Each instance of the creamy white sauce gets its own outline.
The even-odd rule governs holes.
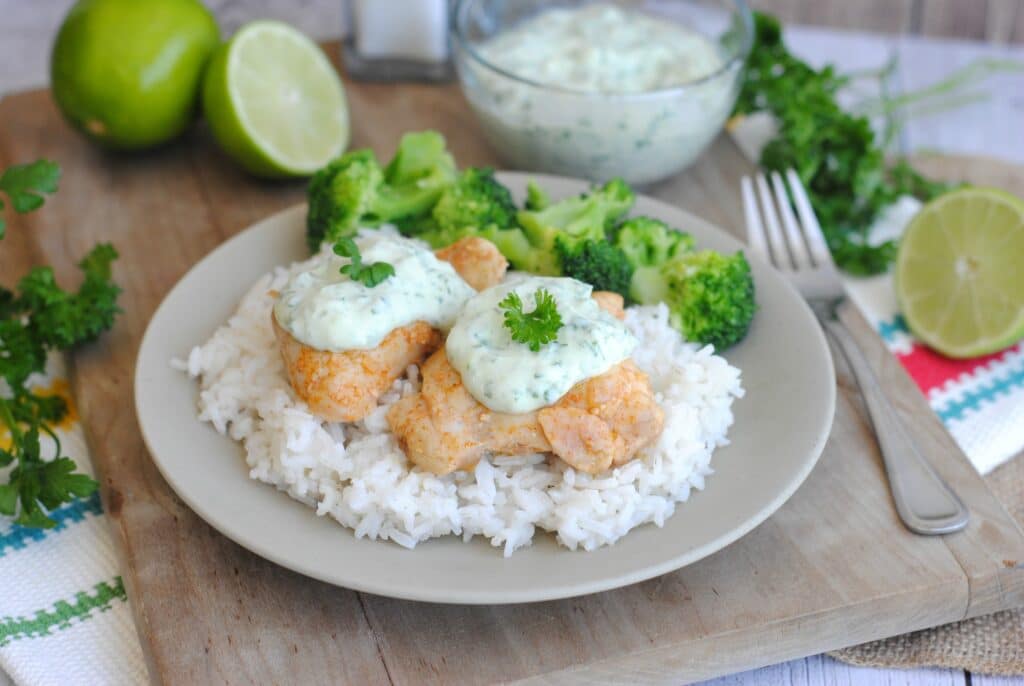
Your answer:
[[[577,383],[605,372],[631,354],[638,343],[625,324],[600,308],[591,297],[592,287],[570,278],[540,277],[513,272],[503,283],[482,292],[468,301],[448,337],[446,347],[448,358],[469,391],[477,400],[492,410],[508,413],[525,413],[553,404]],[[519,296],[527,313],[535,308],[534,293],[540,288],[546,288],[555,299],[563,324],[556,340],[534,352],[526,345],[512,340],[510,331],[504,324],[504,311],[498,305],[513,289]]]
[[[340,266],[350,263],[350,259],[325,253],[311,269],[294,275],[283,289],[274,309],[278,323],[298,340],[314,349],[336,351],[374,348],[394,329],[420,320],[442,330],[449,329],[463,306],[475,293],[448,262],[442,261],[420,243],[378,231],[363,233],[356,241],[364,264],[387,262],[396,269],[393,276],[371,288],[340,273]]]
[[[718,51],[705,36],[674,22],[612,5],[600,3],[571,8],[551,8],[499,34],[481,46],[480,54],[497,67],[532,81],[567,89],[591,93],[618,94],[640,93],[679,86],[711,74],[721,67],[723,61]]]
[[[460,56],[457,61],[468,98],[481,117],[487,135],[515,167],[539,169],[601,180],[620,175],[632,183],[649,183],[673,173],[692,161],[720,130],[731,109],[738,86],[740,59],[723,71],[726,59],[722,49],[705,35],[673,21],[603,3],[545,10],[476,45],[480,57],[501,70],[531,82],[557,87],[557,91],[510,78]]]

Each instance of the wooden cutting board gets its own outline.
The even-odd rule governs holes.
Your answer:
[[[910,535],[897,521],[876,446],[854,385],[841,367],[835,426],[821,461],[802,488],[776,515],[734,545],[678,572],[619,590],[564,601],[493,607],[430,605],[361,594],[309,580],[256,557],[219,535],[187,509],[162,480],[143,446],[135,418],[131,388],[136,352],[145,326],[160,300],[186,270],[218,244],[257,219],[303,199],[303,183],[264,183],[247,178],[218,153],[202,129],[159,151],[132,156],[101,152],[63,124],[47,91],[12,96],[0,102],[0,166],[45,156],[63,165],[61,192],[40,212],[15,220],[0,253],[7,253],[0,280],[11,283],[29,260],[50,262],[66,282],[75,279],[75,262],[98,240],[112,241],[123,255],[115,269],[125,312],[110,335],[72,356],[71,379],[101,479],[104,503],[123,557],[123,574],[154,680],[172,684],[229,683],[673,683],[702,679],[1024,604],[1024,536],[953,443],[900,366],[855,311],[846,312],[892,400],[942,475],[955,486],[973,515],[967,531],[939,539]],[[456,86],[351,84],[349,88],[355,143],[390,156],[401,131],[429,128],[444,132],[460,165],[497,164]],[[729,140],[719,139],[692,170],[649,191],[735,232],[743,226],[736,183],[750,169]],[[993,181],[1024,193],[1024,172],[994,163],[943,159],[927,162],[943,175]]]

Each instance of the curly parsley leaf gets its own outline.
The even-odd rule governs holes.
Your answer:
[[[880,211],[906,193],[926,201],[947,190],[950,186],[925,179],[904,162],[887,170],[885,156],[867,117],[852,115],[840,107],[835,96],[849,80],[829,66],[817,71],[788,52],[782,40],[781,24],[771,15],[755,12],[755,44],[749,56],[742,87],[734,112],[740,114],[764,111],[771,113],[779,123],[779,134],[764,147],[759,164],[767,170],[782,172],[793,167],[804,184],[837,265],[848,272],[861,275],[884,272],[895,258],[897,243],[890,241],[875,246],[868,242],[868,230]]]
[[[17,517],[15,521],[23,526],[49,528],[56,524],[46,513],[76,497],[90,495],[98,486],[92,478],[78,473],[75,462],[62,454],[61,444],[51,425],[61,421],[69,409],[61,397],[36,394],[28,386],[30,375],[45,372],[47,354],[93,340],[111,327],[120,310],[116,302],[121,290],[111,279],[116,250],[108,244],[99,244],[78,264],[84,277],[77,291],[66,291],[57,284],[51,267],[38,267],[29,271],[13,290],[0,287],[0,381],[0,426],[8,435],[7,445],[0,450],[0,467],[7,468],[6,483],[0,483],[0,514]],[[0,191],[6,193],[16,211],[29,211],[42,205],[42,194],[55,192],[60,173],[55,164],[43,161],[10,168],[0,176]],[[54,445],[53,459],[43,459],[41,441],[44,434]]]
[[[365,266],[362,262],[362,257],[358,247],[352,238],[344,237],[335,242],[333,249],[334,253],[340,256],[350,258],[350,263],[340,267],[340,272],[349,276],[353,281],[357,281],[369,288],[375,287],[395,274],[394,266],[385,262],[376,262]]]
[[[77,293],[66,292],[56,284],[53,272],[49,267],[36,267],[18,283],[23,305],[28,315],[28,324],[36,340],[51,348],[62,349],[93,340],[112,326],[116,315],[121,311],[116,302],[121,289],[110,280],[112,262],[118,256],[116,251],[110,244],[99,244],[78,264],[85,277]]]
[[[0,175],[0,192],[6,194],[14,210],[19,213],[26,213],[37,209],[43,205],[44,201],[43,195],[56,192],[60,176],[60,169],[58,165],[46,160],[38,160],[29,164],[15,165],[8,168]],[[6,225],[4,219],[0,216],[0,238],[3,238]],[[4,202],[0,199],[0,209],[4,208]]]
[[[0,375],[12,389],[20,389],[26,382],[31,374],[44,370],[46,359],[46,348],[33,334],[26,322],[14,317],[0,320]]]
[[[16,485],[10,484],[0,484],[0,514],[12,516],[16,513],[19,494]],[[0,459],[0,466],[6,466],[13,459],[13,455],[4,451],[0,451],[0,458],[6,458],[6,462],[2,459]]]
[[[504,326],[510,330],[512,339],[517,342],[528,345],[531,351],[538,352],[541,347],[557,339],[557,335],[563,324],[555,299],[546,289],[540,288],[534,292],[535,308],[530,312],[524,314],[522,301],[516,292],[510,292],[498,305],[504,312]]]

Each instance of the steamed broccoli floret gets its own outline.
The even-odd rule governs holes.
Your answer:
[[[547,208],[550,204],[550,199],[546,192],[538,186],[532,179],[527,185],[527,191],[525,203],[525,208],[528,210],[538,211]]]
[[[481,237],[491,241],[516,269],[526,269],[526,267],[516,265],[530,264],[539,259],[539,255],[531,245],[521,228],[516,227],[500,230],[493,229],[482,232]]]
[[[749,265],[742,252],[726,255],[709,250],[680,255],[667,262],[660,268],[666,291],[665,301],[669,308],[671,324],[689,340],[704,344],[712,344],[719,352],[740,341],[746,335],[755,312],[755,300],[754,285]]]
[[[629,297],[631,301],[644,305],[649,305],[667,301],[668,297],[668,289],[666,281],[662,273],[662,266],[654,266],[634,268],[629,288]]]
[[[447,151],[444,137],[436,131],[424,131],[404,134],[395,155],[384,171],[385,184],[380,191],[380,206],[378,213],[382,221],[392,221],[397,219],[425,215],[432,208],[446,188],[455,182],[457,172],[454,159]]]
[[[629,298],[645,305],[665,300],[666,295],[664,281],[660,275],[661,266],[669,260],[692,250],[694,241],[690,235],[675,230],[660,220],[642,216],[628,219],[615,230],[614,245],[624,252],[633,269]]]
[[[642,216],[625,220],[616,230],[615,245],[626,253],[634,267],[657,266],[677,255],[693,249],[693,240],[690,235],[676,230],[659,220]]]
[[[529,236],[520,228],[516,228],[483,237],[493,242],[508,260],[512,268],[541,275],[556,276],[561,274],[561,268],[559,258],[554,249],[553,243],[545,246],[537,246]]]
[[[633,268],[623,251],[604,241],[586,241],[578,244],[574,247],[567,247],[563,241],[557,240],[556,245],[564,275],[591,284],[596,290],[613,291],[628,298]]]
[[[311,250],[316,252],[325,240],[335,241],[339,238],[353,234],[368,215],[372,214],[379,187],[383,181],[383,172],[372,150],[363,149],[349,152],[328,164],[313,175],[308,187],[307,241]]]
[[[633,301],[643,304],[667,303],[670,313],[670,321],[688,340],[713,345],[720,351],[741,340],[747,332],[755,311],[754,286],[749,266],[742,252],[729,256],[710,251],[692,252],[694,242],[690,235],[677,231],[661,221],[645,217],[635,217],[624,222],[616,230],[613,245],[622,251],[634,269],[629,286],[629,296]]]
[[[521,210],[516,216],[531,248],[524,254],[506,255],[515,268],[547,275],[558,275],[562,272],[556,248],[556,238],[566,249],[574,249],[578,244],[588,241],[604,241],[607,232],[630,208],[634,200],[633,190],[622,179],[615,179],[588,193],[552,204],[541,210]]]
[[[493,170],[486,168],[468,168],[460,175],[456,183],[445,189],[431,211],[430,222],[424,224],[419,236],[436,248],[446,246],[466,236],[478,236],[515,226],[517,209],[509,190],[494,178]]]
[[[354,234],[358,228],[391,221],[404,221],[427,214],[446,187],[454,182],[456,172],[453,159],[445,149],[444,139],[436,132],[429,131],[404,135],[395,156],[383,170],[372,150],[366,149],[352,151],[331,162],[312,177],[307,192],[309,207],[307,218],[307,240],[311,250],[317,251],[322,243]]]

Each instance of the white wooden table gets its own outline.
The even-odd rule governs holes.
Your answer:
[[[792,50],[813,64],[836,63],[842,71],[878,68],[895,55],[900,62],[889,84],[896,91],[915,90],[938,80],[956,68],[979,58],[1012,58],[1024,63],[1024,46],[1000,47],[968,42],[879,35],[814,28],[796,27],[787,30],[786,39]],[[905,128],[898,142],[902,152],[925,150],[989,155],[1024,164],[1024,72],[990,78],[975,90],[987,92],[986,99],[955,110],[913,120]],[[1024,683],[1024,679],[996,678],[954,670],[895,670],[851,667],[822,655],[708,681],[715,686],[759,684],[809,684],[827,686],[862,684],[922,686],[1001,686]],[[73,0],[0,0],[0,94],[47,85],[49,46],[60,22]],[[341,2],[282,0],[206,0],[214,9],[226,33],[254,17],[274,17],[290,21],[320,40],[336,36],[342,29]],[[0,672],[0,686],[8,686],[10,680]]]

